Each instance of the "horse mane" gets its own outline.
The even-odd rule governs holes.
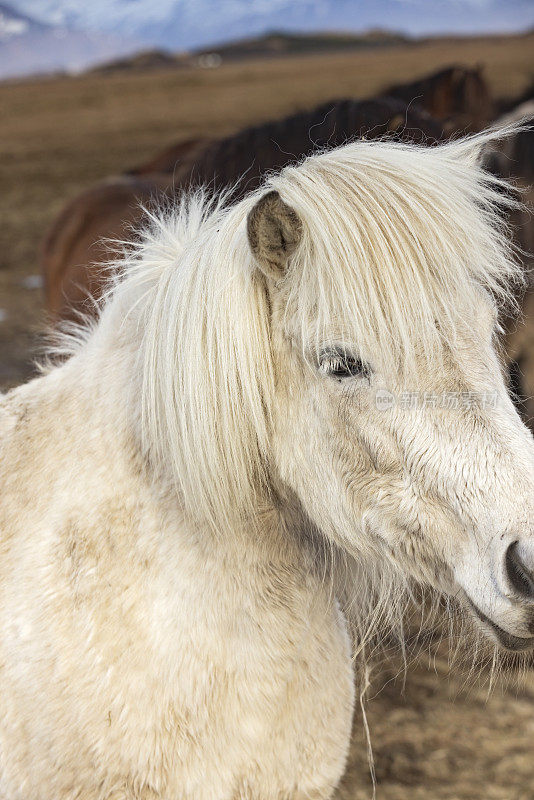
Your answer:
[[[386,142],[358,142],[306,159],[297,167],[289,167],[267,180],[264,189],[276,189],[301,217],[304,235],[281,287],[287,297],[287,312],[307,335],[313,323],[318,347],[331,334],[334,321],[337,332],[396,368],[413,369],[415,348],[421,348],[434,360],[445,345],[455,351],[458,326],[471,326],[475,295],[482,287],[502,303],[510,298],[510,285],[520,277],[499,209],[514,201],[502,192],[503,181],[482,171],[479,152],[504,131],[489,132],[431,148]],[[175,208],[152,218],[152,227],[126,259],[125,277],[112,291],[123,307],[133,306],[139,315],[138,371],[142,378],[142,438],[147,456],[157,468],[171,472],[189,516],[219,531],[254,517],[269,486],[269,446],[276,381],[271,344],[269,305],[264,279],[253,263],[246,235],[246,216],[263,189],[230,206],[222,199],[213,201],[202,191],[183,197]]]
[[[130,307],[138,310],[137,329],[143,332],[138,367],[142,380],[141,435],[145,453],[156,469],[168,463],[190,517],[206,519],[215,531],[235,524],[244,503],[249,507],[254,487],[266,486],[265,457],[268,446],[268,406],[275,389],[270,344],[268,304],[262,280],[256,270],[252,270],[242,223],[247,212],[241,205],[227,206],[225,195],[216,199],[201,190],[181,196],[175,204],[150,217],[151,223],[141,243],[131,247],[125,266],[125,275],[110,292],[110,301],[103,311],[102,322],[105,326],[116,300],[128,315]]]
[[[524,123],[516,132],[499,143],[498,148],[493,148],[491,152],[487,154],[485,161],[486,168],[494,173],[506,178],[513,178],[519,175],[525,184],[530,185],[534,176],[534,99],[530,99],[516,107],[497,121],[497,125],[502,126],[517,123]]]

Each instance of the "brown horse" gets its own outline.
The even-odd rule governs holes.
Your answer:
[[[364,101],[343,100],[326,103],[310,111],[300,112],[284,119],[248,128],[232,136],[211,142],[196,139],[183,142],[162,152],[153,159],[122,176],[100,183],[80,194],[65,207],[53,225],[44,243],[42,261],[45,284],[47,310],[53,320],[78,317],[80,313],[91,313],[95,307],[92,298],[98,297],[106,281],[107,273],[103,265],[110,259],[110,249],[105,240],[130,239],[143,216],[140,204],[148,205],[164,193],[171,195],[190,185],[205,184],[217,191],[232,186],[236,198],[257,187],[266,172],[279,169],[321,148],[339,145],[354,137],[375,138],[387,134],[400,140],[433,143],[443,137],[443,126],[420,109],[407,107],[403,101],[387,98]]]
[[[434,142],[455,131],[465,128],[478,129],[491,117],[492,106],[488,90],[480,71],[454,66],[430,75],[416,82],[392,87],[386,93],[391,96],[366,101],[344,100],[326,103],[310,111],[300,112],[284,119],[248,128],[232,136],[211,142],[205,139],[189,139],[170,146],[148,161],[130,170],[128,175],[100,183],[79,195],[65,207],[53,225],[44,243],[42,262],[46,291],[46,304],[52,319],[57,320],[91,310],[90,298],[99,295],[106,275],[102,265],[109,259],[109,248],[103,244],[104,240],[129,238],[142,217],[140,203],[145,204],[163,191],[171,194],[190,184],[206,183],[216,190],[234,185],[236,198],[256,187],[265,172],[279,169],[319,148],[339,145],[351,138],[365,136],[369,138],[389,134],[404,140]],[[424,110],[443,122],[435,122]]]
[[[81,312],[94,314],[95,308],[93,300],[99,297],[108,277],[108,273],[104,266],[111,258],[112,241],[131,240],[143,217],[142,205],[146,207],[168,190],[171,181],[169,175],[153,175],[148,177],[121,176],[98,184],[81,193],[66,205],[54,222],[47,235],[42,247],[42,263],[47,311],[54,321],[65,319],[78,319]]]

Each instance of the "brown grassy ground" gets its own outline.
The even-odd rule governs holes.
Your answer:
[[[66,200],[97,179],[127,169],[169,143],[194,134],[221,135],[247,124],[304,108],[333,97],[370,95],[391,83],[408,80],[448,63],[483,64],[495,96],[514,96],[532,80],[534,35],[512,39],[443,41],[357,53],[334,54],[232,64],[213,71],[173,71],[81,77],[0,85],[0,391],[29,376],[43,320],[41,292],[26,280],[38,272],[38,247],[46,228]],[[517,690],[496,691],[488,699],[484,690],[473,689],[456,697],[462,679],[447,677],[444,659],[438,659],[432,671],[422,658],[409,672],[404,694],[399,683],[389,683],[368,707],[377,768],[379,800],[534,800],[534,680],[531,674]],[[365,742],[358,717],[349,776],[341,800],[363,800],[371,797]]]
[[[431,656],[423,654],[404,672],[400,662],[394,659],[374,676],[366,709],[376,770],[376,800],[534,800],[534,672],[510,676],[505,681],[488,690],[488,673],[477,679],[448,666],[448,645],[444,642]],[[368,763],[367,746],[361,715],[357,708],[348,770],[334,800],[372,800],[372,786]]]

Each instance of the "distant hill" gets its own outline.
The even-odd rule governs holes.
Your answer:
[[[175,54],[165,50],[155,49],[141,51],[133,55],[100,64],[90,70],[94,73],[110,73],[122,71],[142,71],[178,67],[217,67],[222,63],[254,58],[270,58],[311,53],[346,51],[404,44],[415,41],[401,34],[385,31],[375,30],[361,34],[329,33],[296,34],[274,31],[261,36],[248,38],[186,53]]]
[[[18,11],[9,4],[0,3],[0,79],[16,77],[40,73],[71,72],[78,72],[93,64],[121,53],[131,52],[139,48],[137,41],[127,41],[117,36],[106,33],[86,32],[70,29],[62,25],[53,25],[42,22]]]
[[[100,63],[88,71],[94,74],[105,74],[125,71],[140,72],[150,71],[160,69],[191,65],[192,61],[190,54],[174,54],[165,50],[153,49],[141,51],[119,59],[115,59]]]
[[[224,60],[234,60],[259,56],[267,56],[274,57],[282,55],[328,52],[385,46],[399,44],[405,44],[411,39],[403,34],[376,29],[361,34],[326,32],[295,34],[282,31],[272,31],[261,36],[248,38],[221,44],[196,52],[200,54],[216,53]]]

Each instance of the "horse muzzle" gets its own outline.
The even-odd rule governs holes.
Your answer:
[[[516,652],[534,649],[534,541],[531,537],[525,540],[517,539],[506,545],[502,558],[497,559],[497,569],[491,570],[489,579],[479,574],[473,581],[473,573],[464,572],[460,581],[467,605],[486,632],[504,648]]]

